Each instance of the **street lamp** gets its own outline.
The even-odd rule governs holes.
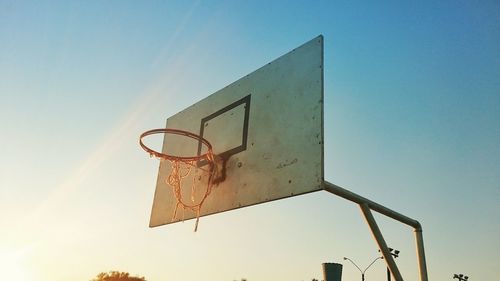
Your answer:
[[[469,277],[468,276],[464,276],[464,274],[454,274],[453,279],[459,279],[459,281],[467,281]]]
[[[365,273],[370,266],[374,264],[378,259],[382,259],[384,257],[378,257],[374,260],[363,270],[361,270],[361,269],[355,262],[350,259],[346,257],[342,258],[345,260],[349,260],[361,273],[362,281],[366,280],[365,279]]]

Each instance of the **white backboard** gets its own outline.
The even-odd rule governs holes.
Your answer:
[[[323,184],[323,37],[319,36],[180,112],[167,119],[167,128],[181,129],[201,135],[211,143],[215,154],[220,154],[227,158],[225,180],[213,188],[211,193],[201,208],[201,216],[212,214],[320,190]],[[194,212],[178,210],[177,218],[172,217],[177,202],[171,187],[164,181],[171,171],[170,163],[163,160],[160,164],[150,223],[150,227],[158,226],[196,217]],[[198,142],[184,138],[166,135],[163,145],[163,153],[191,156],[200,153]],[[192,178],[185,180],[185,188],[190,190]],[[196,177],[201,181],[206,180],[198,175],[189,175]]]

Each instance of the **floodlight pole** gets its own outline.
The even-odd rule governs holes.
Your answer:
[[[394,250],[396,249],[389,248],[389,251],[391,255],[395,258],[399,257],[399,255],[400,251],[398,250]],[[391,281],[391,273],[389,268],[387,268],[387,281]]]
[[[455,278],[459,280],[460,281],[467,281],[469,277],[468,276],[464,276],[464,274],[454,274],[453,279],[455,279]]]
[[[375,220],[371,211],[372,210],[401,222],[414,228],[417,254],[420,276],[420,281],[428,281],[422,232],[422,228],[419,222],[363,197],[334,184],[324,181],[324,190],[350,201],[357,203],[360,207],[363,214],[379,247],[381,253],[385,260],[387,265],[396,281],[403,281],[403,279],[392,256],[380,230]]]

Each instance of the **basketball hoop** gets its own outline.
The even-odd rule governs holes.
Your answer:
[[[169,161],[171,165],[171,172],[165,180],[166,183],[171,186],[177,203],[172,216],[172,222],[176,219],[178,209],[180,205],[184,210],[188,209],[196,213],[196,222],[194,231],[197,231],[200,213],[203,204],[205,200],[211,193],[213,182],[213,178],[217,172],[215,165],[215,159],[210,142],[201,136],[187,131],[176,129],[161,128],[146,131],[140,135],[140,146],[153,157],[163,160]],[[147,136],[155,134],[172,134],[187,137],[196,140],[208,150],[202,154],[200,149],[199,155],[189,156],[180,156],[163,153],[154,150],[150,148],[143,143],[143,139]],[[182,180],[190,175],[193,170],[195,174],[200,170],[208,174],[208,179],[206,189],[201,199],[197,203],[194,196],[197,186],[194,175],[191,187],[191,202],[184,201],[182,194]],[[201,162],[208,163],[208,168],[202,168]]]

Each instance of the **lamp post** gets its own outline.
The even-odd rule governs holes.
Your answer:
[[[459,279],[459,281],[467,281],[469,277],[468,276],[464,276],[464,274],[454,274],[453,279]]]
[[[364,281],[365,279],[365,273],[370,266],[374,264],[378,259],[382,259],[382,257],[378,257],[374,260],[363,270],[353,261],[349,258],[345,257],[342,259],[350,261],[356,268],[360,271],[362,279],[360,280]]]
[[[389,248],[389,251],[391,255],[395,258],[399,257],[399,255],[400,251],[398,250],[394,250],[396,249]],[[391,281],[391,273],[389,268],[387,268],[387,280],[390,281]]]

